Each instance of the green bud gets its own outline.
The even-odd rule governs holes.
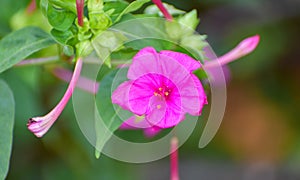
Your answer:
[[[92,30],[94,34],[98,34],[100,30],[101,31],[106,30],[112,23],[112,21],[108,15],[106,13],[102,12],[103,13],[95,13],[89,14],[90,21],[90,25],[91,29]]]
[[[88,4],[87,5],[89,13],[89,14],[92,13],[99,13],[103,12],[103,7],[104,9],[103,2],[102,0],[88,0]]]
[[[206,36],[204,35],[194,34],[192,35],[183,37],[181,40],[180,45],[182,45],[184,47],[188,47],[198,50],[202,50],[207,44],[206,40],[205,42]]]
[[[178,19],[178,23],[182,24],[185,27],[189,28],[193,30],[195,30],[200,21],[199,20],[197,16],[197,12],[196,10],[192,10],[192,11],[187,13],[183,16]]]
[[[91,54],[93,50],[93,47],[90,41],[88,40],[84,40],[86,41],[82,41],[77,44],[76,45],[76,57],[85,57]]]
[[[175,21],[166,21],[165,24],[166,31],[171,40],[179,41],[181,38],[183,34],[182,29],[182,25],[180,24]]]
[[[85,16],[84,21],[84,26],[80,26],[79,27],[78,22],[76,18],[75,22],[78,29],[78,40],[81,41],[87,40],[91,38],[93,34],[92,33],[90,30],[90,25],[89,21]]]
[[[72,46],[66,45],[64,46],[63,47],[63,53],[68,56],[70,56],[74,55],[74,48]]]
[[[118,32],[108,31],[104,31],[96,37],[94,38],[93,43],[94,45],[94,43],[107,48],[111,51],[115,51],[116,50],[121,48],[119,47],[123,47],[123,43],[126,39],[126,37],[120,33]]]

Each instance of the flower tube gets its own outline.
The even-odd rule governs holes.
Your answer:
[[[82,67],[82,59],[79,58],[76,63],[75,69],[72,78],[66,91],[63,97],[59,103],[55,106],[55,108],[46,115],[41,117],[38,117],[30,118],[27,124],[28,129],[37,137],[41,137],[47,132],[57,119],[58,118],[65,107],[71,96],[76,86],[77,81],[80,76],[80,74]]]

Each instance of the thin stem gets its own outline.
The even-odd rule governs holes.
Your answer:
[[[52,56],[52,57],[41,58],[37,58],[24,60],[15,65],[16,66],[25,66],[38,65],[50,63],[58,61],[60,59],[56,56]]]
[[[175,135],[171,140],[171,145],[170,152],[171,150],[170,159],[170,164],[171,162],[170,167],[171,175],[170,179],[173,180],[179,180],[178,163],[178,139]]]
[[[161,0],[152,0],[153,3],[156,4],[156,5],[163,14],[165,18],[169,21],[172,21],[173,19],[172,15],[170,14],[163,4]]]
[[[76,84],[80,76],[81,71],[83,62],[81,58],[79,58],[76,63],[75,69],[71,80],[69,85],[63,97],[56,107],[52,110],[57,114],[60,115],[62,111],[66,105],[70,98],[73,93],[74,90],[76,86]]]
[[[88,92],[92,94],[96,94],[98,91],[99,87],[99,83],[90,79],[80,76],[77,82],[76,87],[77,87]],[[61,68],[55,68],[52,72],[55,76],[62,80],[66,82],[68,82],[70,81],[72,76],[72,72],[68,70]]]
[[[78,23],[79,26],[83,26],[84,24],[83,18],[84,16],[84,0],[76,0],[76,7],[77,11]]]
[[[33,13],[36,9],[36,0],[31,0],[30,4],[28,5],[26,9],[26,13],[29,14]]]

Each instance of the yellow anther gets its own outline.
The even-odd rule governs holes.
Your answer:
[[[169,95],[169,92],[165,92],[164,95],[167,96]]]
[[[161,105],[157,105],[157,109],[160,109],[161,107]]]
[[[153,93],[155,94],[153,95],[158,96],[158,93],[156,92]]]
[[[162,91],[164,89],[161,87],[157,90]]]

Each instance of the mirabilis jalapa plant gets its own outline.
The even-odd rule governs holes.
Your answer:
[[[113,91],[111,98],[112,102],[131,112],[133,116],[119,125],[119,129],[143,129],[146,136],[150,137],[154,136],[163,129],[172,128],[184,120],[186,114],[200,116],[204,106],[209,103],[200,77],[194,72],[208,68],[224,66],[233,61],[252,52],[259,43],[259,36],[257,35],[247,38],[239,43],[234,49],[222,56],[215,59],[207,59],[205,49],[207,45],[206,36],[193,33],[199,22],[196,11],[186,12],[175,8],[171,5],[164,4],[159,0],[152,0],[155,5],[149,5],[142,14],[133,14],[151,0],[138,0],[129,3],[122,0],[70,0],[66,1],[60,0],[41,0],[39,7],[52,27],[50,35],[37,27],[27,27],[12,33],[2,39],[0,43],[2,58],[0,62],[0,73],[16,65],[20,66],[47,63],[48,58],[43,58],[21,61],[31,54],[56,43],[60,48],[63,55],[71,58],[76,65],[72,76],[69,71],[59,68],[52,70],[55,75],[64,80],[69,81],[69,85],[62,99],[49,113],[44,116],[30,118],[27,124],[28,129],[37,137],[43,137],[59,117],[69,100],[76,86],[92,93],[97,94],[98,83],[80,76],[82,67],[86,57],[95,52],[99,59],[112,71],[119,68],[128,67],[127,81],[124,82]],[[141,48],[125,43],[127,36],[121,32],[107,31],[111,26],[134,19],[153,17],[159,18],[162,14],[165,18],[164,26],[160,27],[168,38],[177,44],[160,49],[154,45],[145,43]],[[178,179],[177,145],[178,141],[175,136],[171,142],[171,179]],[[125,50],[133,54],[131,64],[123,64],[115,59],[113,64],[111,58],[114,53],[122,54]],[[23,42],[18,45],[27,50],[14,52],[8,51],[12,41]],[[23,40],[22,33],[30,34],[32,38],[28,40]],[[182,47],[187,50],[198,52],[198,56],[181,49]],[[37,42],[41,42],[35,46],[28,46],[28,43]],[[30,11],[38,10],[33,6],[34,0],[30,6]],[[92,84],[96,89],[88,88]],[[137,29],[141,27],[131,27]]]

